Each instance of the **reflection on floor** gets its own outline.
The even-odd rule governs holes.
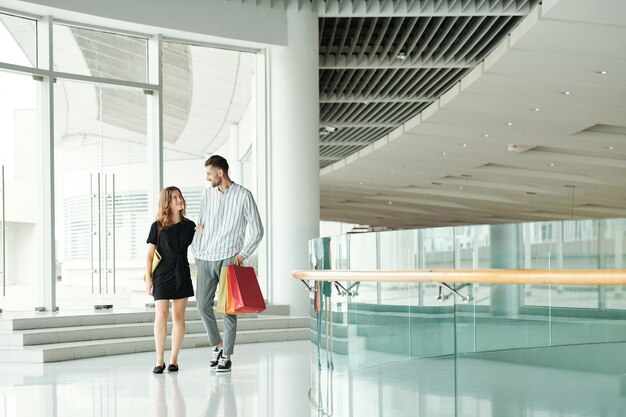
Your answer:
[[[153,353],[142,353],[45,364],[4,364],[0,373],[0,417],[75,416],[120,417],[168,416],[227,417],[306,417],[324,415],[311,409],[307,394],[311,385],[311,343],[304,341],[238,345],[232,373],[217,374],[208,368],[208,348],[183,350],[180,360],[181,371],[177,374],[152,375]],[[313,378],[321,378],[323,390],[311,395],[326,413],[335,417],[455,417],[481,417],[626,417],[626,400],[624,375],[525,365],[468,356],[461,357],[456,363],[450,358],[404,361],[348,373],[346,356],[334,355],[334,371],[327,371],[325,360],[321,372],[314,368]]]
[[[321,380],[321,390],[313,395],[316,402],[326,413],[338,416],[439,417],[626,417],[626,376],[618,374],[587,372],[526,365],[463,357],[454,362],[453,357],[404,361],[348,373],[342,371],[347,369],[336,354],[333,359],[334,371],[326,370],[326,363],[322,363],[323,368],[312,376]]]
[[[209,348],[184,349],[180,357],[180,373],[153,375],[154,355],[150,352],[44,364],[3,364],[0,373],[0,417],[34,417],[41,416],[66,417],[81,416],[116,417],[187,416],[228,417],[255,417],[310,416],[311,409],[307,395],[310,385],[310,343],[304,341],[240,345],[236,347],[232,373],[217,374],[208,366]]]

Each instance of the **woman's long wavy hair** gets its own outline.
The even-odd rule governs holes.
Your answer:
[[[174,191],[178,191],[183,199],[184,204],[181,212],[182,220],[186,220],[186,201],[183,196],[179,188],[174,186],[170,186],[165,188],[161,190],[159,197],[159,209],[156,218],[162,231],[172,226],[172,222],[170,216],[171,198]]]

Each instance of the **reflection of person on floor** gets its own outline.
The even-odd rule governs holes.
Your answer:
[[[174,373],[172,377],[167,379],[171,380],[172,406],[173,417],[186,417],[186,408],[184,398],[178,385],[177,377]],[[168,417],[168,410],[166,400],[165,378],[155,378],[156,386],[155,390],[156,404],[154,412],[155,417]]]
[[[231,374],[220,374],[218,378],[215,379],[211,391],[206,409],[202,417],[237,417],[237,406],[234,395],[233,387],[231,381]],[[223,406],[221,407],[222,399],[223,401]]]

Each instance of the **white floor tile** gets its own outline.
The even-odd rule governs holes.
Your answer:
[[[305,341],[281,343],[238,345],[233,360],[233,372],[219,375],[209,368],[209,348],[184,349],[179,357],[180,373],[157,375],[151,373],[155,358],[152,352],[94,358],[38,365],[4,364],[2,374],[9,376],[0,378],[0,417],[74,416],[121,417],[165,416],[176,417],[188,416],[233,417],[309,417],[311,409],[306,395],[310,379],[310,343]],[[170,355],[166,351],[166,361]]]

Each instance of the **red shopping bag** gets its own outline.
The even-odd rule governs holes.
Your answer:
[[[236,265],[230,265],[227,267],[228,279],[228,285],[227,290],[228,294],[226,306],[227,314],[260,313],[266,309],[266,305],[263,298],[254,269],[255,268]]]

